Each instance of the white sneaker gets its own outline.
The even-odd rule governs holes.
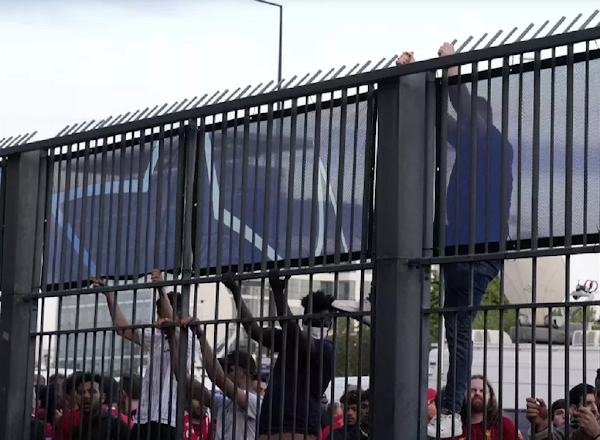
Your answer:
[[[370,300],[366,299],[363,304],[362,310],[361,307],[360,302],[351,300],[336,300],[332,302],[332,307],[339,311],[352,312],[359,312],[363,311],[370,314],[368,315],[362,316],[362,322],[370,327],[371,323],[371,317],[370,315],[371,309],[371,305]],[[361,320],[361,317],[355,317],[356,320]]]
[[[437,431],[438,427],[437,422],[437,416],[432,419],[427,426],[427,437],[444,439],[461,436],[463,433],[462,422],[460,414],[445,414],[441,413],[439,417],[439,423],[440,433],[438,438],[437,435]],[[454,421],[454,432],[452,429],[453,419]]]

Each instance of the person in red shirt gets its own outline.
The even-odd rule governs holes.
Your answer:
[[[460,440],[467,439],[467,434],[470,424],[470,440],[523,440],[521,433],[515,428],[515,424],[510,418],[502,416],[501,412],[498,406],[494,390],[489,382],[480,375],[474,375],[471,379],[471,409],[470,420],[466,417],[462,417],[463,423],[463,434],[455,439]],[[486,388],[486,400],[484,403],[484,385]],[[485,419],[485,432],[484,429],[484,414],[486,415]]]

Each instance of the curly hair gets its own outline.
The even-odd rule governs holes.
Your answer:
[[[334,300],[332,295],[327,294],[320,290],[311,293],[302,298],[301,305],[304,309],[307,314],[309,311],[310,301],[312,296],[312,313],[333,312],[333,308],[332,304]]]

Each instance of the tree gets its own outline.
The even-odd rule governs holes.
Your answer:
[[[370,371],[370,327],[363,325],[352,318],[337,318],[337,325],[335,333],[336,365],[335,371],[336,377],[347,376],[369,375]],[[359,342],[362,337],[362,344]],[[362,328],[362,336],[361,335],[361,326]]]
[[[479,311],[473,323],[473,329],[485,329],[485,325],[487,320],[487,330],[499,330],[501,326],[501,320],[503,320],[502,325],[503,331],[508,332],[510,328],[516,325],[517,311],[513,310],[507,310],[505,311]],[[497,277],[489,284],[481,304],[484,305],[499,305],[501,300],[500,277]],[[431,308],[440,308],[439,275],[437,271],[432,271],[431,301]],[[437,344],[439,333],[439,314],[430,314],[430,341]],[[509,304],[509,302],[505,297],[504,304]]]

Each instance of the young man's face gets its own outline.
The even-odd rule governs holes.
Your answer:
[[[203,406],[202,405],[200,401],[196,399],[192,399],[191,411],[191,415],[193,420],[202,420],[204,416]]]
[[[254,380],[252,381],[253,391],[254,391],[256,395],[262,396],[264,397],[266,393],[267,383],[262,381]]]
[[[591,394],[587,394],[586,398],[585,405],[594,415],[594,416],[598,417],[598,409],[596,405],[596,398],[594,393],[589,393]],[[571,414],[572,413],[577,409],[577,405],[571,405],[570,410]]]
[[[81,411],[85,414],[93,413],[100,409],[102,401],[104,400],[104,396],[100,392],[99,384],[95,382],[88,382],[80,384],[77,390]]]
[[[361,403],[360,412],[360,419],[361,423],[368,423],[369,415],[369,402],[370,401],[366,400]]]
[[[345,422],[349,427],[353,427],[357,424],[358,408],[356,404],[346,404],[348,405],[344,405],[345,421]]]
[[[564,408],[559,408],[554,411],[553,416],[553,423],[556,428],[563,427],[565,424],[565,412]]]

